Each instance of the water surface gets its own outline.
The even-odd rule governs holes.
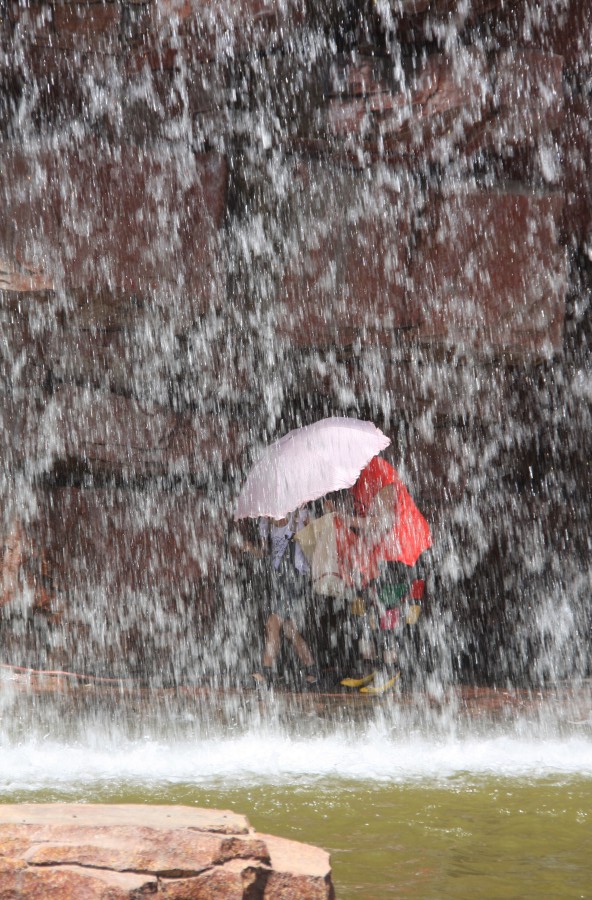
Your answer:
[[[14,694],[5,702],[0,720],[0,801],[57,801],[182,804],[231,809],[245,814],[256,829],[321,846],[330,851],[338,900],[394,898],[504,898],[592,898],[592,721],[572,706],[535,707],[512,717],[463,719],[456,710],[420,717],[417,709],[391,703],[367,708],[367,714],[328,720],[314,703],[291,722],[282,718],[280,704],[273,705],[274,715],[257,703],[229,705],[224,716],[203,717],[188,704],[155,708],[101,709],[91,703],[86,714],[55,716],[57,698]]]

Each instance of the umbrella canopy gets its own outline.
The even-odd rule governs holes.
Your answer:
[[[331,417],[290,432],[267,448],[249,473],[237,501],[235,519],[266,517],[280,519],[295,509],[328,493],[352,487],[369,461],[390,444],[390,440],[371,422],[345,417]]]

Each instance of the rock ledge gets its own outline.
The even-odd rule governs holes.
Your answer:
[[[78,897],[87,900],[121,900],[146,896],[176,900],[275,900],[335,900],[328,854],[322,849],[255,832],[244,816],[227,811],[171,806],[46,804],[0,805],[0,898],[59,900]]]

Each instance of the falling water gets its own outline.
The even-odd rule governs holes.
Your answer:
[[[591,424],[589,357],[592,236],[590,185],[591,19],[587,5],[568,0],[431,4],[420,0],[213,2],[157,0],[70,4],[19,0],[0,3],[0,195],[4,207],[0,233],[0,490],[4,549],[0,608],[0,733],[6,794],[105,783],[161,783],[345,778],[395,781],[445,779],[466,770],[522,777],[553,772],[589,777]],[[261,655],[263,571],[245,552],[231,513],[243,478],[263,446],[289,430],[333,414],[373,420],[393,441],[387,452],[431,526],[435,544],[422,560],[429,595],[409,657],[407,690],[375,703],[255,694],[245,686]],[[323,630],[319,609],[312,609],[306,627],[315,652],[329,664],[344,636]],[[413,762],[392,766],[393,753]]]

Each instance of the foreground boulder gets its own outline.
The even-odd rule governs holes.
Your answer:
[[[86,900],[121,900],[146,896],[174,900],[239,900],[247,897],[251,900],[331,900],[334,896],[328,853],[318,848],[255,832],[245,817],[231,812],[184,807],[118,805],[26,804],[0,806],[0,898],[59,900],[82,897]]]

